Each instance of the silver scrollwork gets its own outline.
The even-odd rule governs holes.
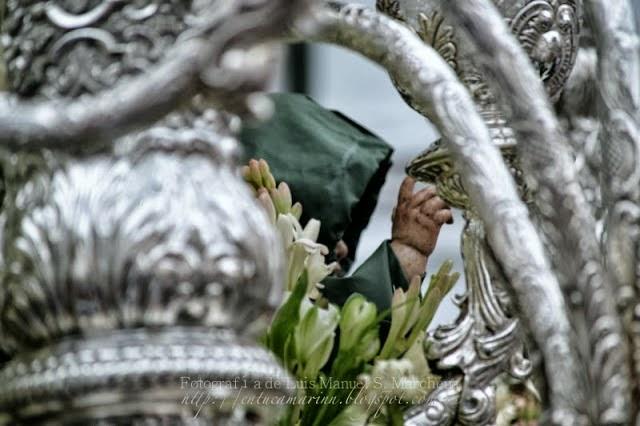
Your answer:
[[[562,283],[574,283],[584,299],[584,320],[590,328],[588,335],[590,367],[598,402],[597,421],[602,424],[613,423],[625,424],[630,416],[630,378],[627,360],[628,354],[625,335],[616,308],[612,283],[604,273],[600,249],[595,235],[596,223],[581,188],[567,142],[542,86],[526,54],[510,34],[510,30],[491,1],[474,0],[461,3],[455,0],[443,5],[452,21],[460,24],[467,43],[475,49],[474,58],[491,78],[491,86],[508,106],[518,140],[518,151],[523,169],[534,185],[536,205],[545,235],[553,250],[556,270]],[[513,66],[521,71],[516,75],[512,72]]]
[[[307,39],[335,43],[359,52],[384,66],[415,108],[437,124],[461,172],[462,182],[478,213],[486,225],[491,247],[497,254],[501,267],[515,291],[516,297],[536,341],[547,360],[547,378],[554,393],[552,400],[554,409],[572,414],[578,419],[583,411],[585,403],[576,392],[584,381],[573,345],[568,317],[557,281],[550,269],[540,240],[528,217],[528,212],[519,198],[512,178],[490,136],[481,116],[476,111],[473,102],[446,62],[403,25],[359,7],[347,6],[337,13],[329,10],[315,12],[315,31],[305,33],[303,23],[301,32]],[[491,419],[491,388],[469,386],[465,394],[469,398],[454,409],[468,413],[469,418]],[[485,403],[479,411],[469,408],[482,392]],[[441,407],[451,407],[451,402],[443,403]]]
[[[196,424],[238,417],[235,408],[188,403],[183,378],[216,382],[239,379],[254,384],[243,391],[255,392],[255,383],[280,382],[273,395],[287,396],[295,384],[270,353],[246,335],[251,321],[274,310],[282,294],[281,247],[273,229],[237,173],[238,146],[234,136],[240,126],[237,115],[217,109],[222,104],[237,113],[247,112],[252,93],[264,84],[270,57],[252,47],[266,37],[281,34],[295,12],[276,1],[120,1],[116,0],[10,1],[3,40],[8,58],[9,89],[20,99],[2,100],[6,113],[0,121],[9,122],[8,147],[0,153],[3,174],[2,241],[0,296],[0,408],[2,424],[154,424]],[[241,389],[221,386],[217,394],[202,388],[208,400],[222,401]],[[235,51],[232,65],[224,55]]]

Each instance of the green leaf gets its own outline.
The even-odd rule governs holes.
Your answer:
[[[277,311],[267,334],[267,347],[283,362],[288,358],[286,353],[287,347],[287,341],[292,334],[295,327],[299,321],[300,306],[303,300],[306,296],[307,288],[307,275],[305,271],[298,280],[296,286],[283,304]]]
[[[299,364],[296,356],[295,347],[295,342],[294,335],[290,334],[285,342],[283,359],[282,360],[284,365],[289,372],[294,373],[298,367]]]
[[[389,404],[391,405],[387,405],[387,410],[391,426],[402,426],[404,423],[402,408],[394,404]]]

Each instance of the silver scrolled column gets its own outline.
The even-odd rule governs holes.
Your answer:
[[[551,107],[547,94],[524,51],[512,35],[499,12],[489,0],[453,0],[442,3],[445,14],[464,36],[465,41],[474,48],[474,60],[490,78],[489,82],[493,90],[500,96],[518,139],[518,151],[523,169],[533,182],[536,204],[541,216],[546,236],[558,257],[557,268],[561,282],[574,282],[582,297],[586,323],[589,328],[589,364],[597,399],[597,424],[627,424],[630,416],[630,390],[627,346],[621,322],[616,309],[613,286],[603,270],[600,248],[594,233],[596,224],[577,179],[568,144]]]
[[[412,30],[392,19],[358,6],[344,6],[338,10],[317,8],[308,21],[301,21],[295,30],[298,38],[343,46],[362,54],[385,68],[406,96],[411,98],[411,105],[437,125],[450,149],[461,172],[463,183],[487,228],[489,241],[513,287],[523,314],[545,359],[546,376],[551,390],[552,411],[564,419],[573,418],[579,424],[584,417],[586,402],[579,391],[584,380],[573,344],[568,316],[558,282],[551,270],[539,238],[528,216],[528,211],[518,196],[515,186],[498,150],[492,143],[489,133],[470,96],[446,62],[431,48],[423,43]],[[443,408],[452,405],[431,401],[439,407],[425,407],[425,411],[433,414],[427,420],[435,425],[452,414]],[[460,404],[473,405],[475,393],[463,394]]]
[[[639,118],[640,96],[640,44],[631,1],[625,0],[585,0],[586,20],[591,29],[598,59],[596,85],[599,95],[596,109],[600,123],[599,141],[602,161],[602,189],[604,204],[607,209],[603,237],[604,254],[607,269],[616,287],[616,300],[629,338],[636,402],[640,388],[640,274],[637,267],[640,257],[640,126]],[[636,403],[636,422],[640,422],[640,414]]]

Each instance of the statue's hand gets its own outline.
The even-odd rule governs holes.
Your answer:
[[[446,223],[453,223],[452,212],[449,207],[441,198],[437,196],[435,187],[428,187],[414,193],[415,180],[408,176],[403,182],[399,191],[398,201],[393,213],[392,242],[395,246],[402,245],[415,250],[425,257],[430,256],[435,247],[441,226]]]

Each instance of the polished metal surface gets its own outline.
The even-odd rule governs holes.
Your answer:
[[[140,127],[148,126],[197,94],[205,93],[212,103],[242,114],[265,116],[265,100],[255,93],[263,88],[271,69],[271,51],[260,45],[249,50],[244,47],[263,43],[282,33],[284,26],[305,6],[305,2],[265,1],[260,2],[225,0],[181,1],[140,1],[129,4],[121,0],[52,2],[11,0],[6,2],[3,47],[7,56],[8,85],[13,96],[3,96],[0,102],[0,125],[3,130],[0,141],[10,147],[24,149],[45,147],[84,151],[110,145],[118,137]],[[46,98],[50,102],[33,102],[35,98]]]
[[[4,361],[0,370],[0,410],[3,424],[49,424],[245,424],[238,407],[220,404],[242,389],[224,384],[216,394],[203,387],[208,403],[193,404],[185,379],[223,384],[240,378],[252,384],[242,391],[247,394],[261,392],[255,383],[280,383],[271,393],[283,397],[292,394],[295,384],[270,353],[245,333],[253,320],[274,310],[283,294],[281,243],[237,171],[238,144],[235,138],[241,116],[260,114],[261,98],[250,95],[266,83],[272,51],[254,44],[281,32],[294,13],[278,1],[55,1],[13,1],[8,1],[3,38],[11,99],[3,99],[2,121],[8,127],[1,157],[4,198],[2,209],[2,280],[0,286],[0,347]]]
[[[490,76],[496,90],[509,108],[519,141],[518,149],[523,169],[535,185],[536,210],[544,233],[549,242],[557,273],[561,282],[577,289],[582,297],[582,311],[588,332],[589,351],[587,356],[595,394],[590,405],[596,412],[592,414],[598,424],[626,424],[631,414],[630,376],[627,345],[621,321],[616,308],[614,286],[604,270],[599,244],[594,233],[584,231],[596,229],[596,223],[580,185],[567,142],[541,84],[537,83],[532,69],[527,67],[528,59],[516,43],[507,37],[509,30],[494,7],[487,1],[474,1],[463,5],[457,2],[448,3],[450,16],[458,22],[468,23],[465,27],[469,42],[477,47],[477,59]],[[520,70],[518,76],[512,72],[514,67]]]
[[[467,281],[471,283],[465,310],[455,326],[442,328],[432,336],[430,358],[437,358],[441,368],[454,368],[465,373],[458,404],[452,404],[451,392],[439,392],[435,396],[447,399],[434,408],[430,399],[424,409],[430,413],[429,421],[436,423],[451,419],[467,424],[488,424],[495,418],[494,395],[491,381],[497,375],[506,371],[519,378],[526,377],[531,367],[522,354],[518,323],[505,297],[491,286],[487,262],[493,262],[493,272],[504,271],[535,340],[545,357],[547,381],[557,396],[553,401],[554,409],[579,419],[587,401],[580,397],[582,385],[586,380],[580,367],[559,285],[547,261],[542,244],[498,150],[480,113],[476,112],[473,101],[444,59],[400,23],[358,6],[347,6],[336,12],[326,9],[315,11],[315,23],[303,22],[298,35],[314,41],[331,42],[354,50],[377,62],[386,68],[404,96],[412,106],[436,124],[460,170],[460,180],[472,202],[476,216],[484,221],[491,247],[498,257],[489,259],[483,242],[485,230],[477,219],[467,227],[465,247],[469,259]],[[315,30],[305,32],[305,25]]]
[[[568,301],[578,294],[581,299],[574,308],[574,321],[591,331],[583,337],[591,343],[584,355],[588,360],[596,394],[589,404],[582,403],[582,417],[558,409],[551,414],[551,421],[562,424],[585,423],[590,415],[600,423],[624,424],[630,420],[630,381],[627,359],[626,341],[615,306],[615,293],[611,281],[602,268],[602,260],[597,241],[598,227],[593,217],[594,212],[579,184],[587,173],[578,174],[576,165],[549,102],[558,100],[571,73],[577,53],[582,10],[580,1],[497,1],[494,5],[487,1],[446,2],[411,0],[388,0],[377,3],[388,14],[411,25],[425,42],[433,46],[456,71],[471,93],[488,126],[493,129],[494,143],[511,155],[512,145],[516,146],[517,158],[506,157],[520,176],[520,170],[525,171],[520,192],[535,201],[531,209],[535,213]],[[447,163],[446,153],[437,147],[415,161],[409,168],[409,172],[440,185],[439,192],[453,203],[468,209],[475,207],[465,203],[464,189]],[[631,59],[622,69],[634,69],[633,45],[614,35],[615,31],[608,31],[609,39],[615,39],[631,53]],[[625,23],[626,34],[634,33],[628,24],[630,14],[612,12],[610,22],[615,16]],[[600,193],[599,188],[589,197],[594,204]],[[595,131],[591,120],[581,123],[591,131]],[[465,263],[476,264],[478,259],[465,257]],[[586,397],[575,391],[574,400]],[[568,98],[567,102],[579,103],[579,99]],[[625,259],[632,262],[633,256],[626,255]],[[549,398],[554,399],[552,388]],[[623,91],[617,91],[626,99]]]
[[[3,202],[0,214],[0,424],[247,424],[242,407],[208,406],[204,411],[181,402],[183,376],[223,381],[238,377],[283,383],[274,395],[289,396],[295,385],[271,355],[246,334],[252,319],[271,313],[282,295],[281,248],[269,223],[238,176],[236,134],[244,118],[269,116],[270,105],[259,92],[268,80],[275,50],[264,41],[312,41],[336,44],[362,54],[386,69],[408,104],[436,124],[444,139],[411,163],[407,172],[437,185],[441,197],[465,211],[466,224],[462,239],[468,291],[456,300],[462,310],[455,324],[442,326],[427,336],[426,357],[445,380],[424,403],[406,412],[407,425],[494,424],[496,415],[494,379],[506,373],[522,381],[541,370],[545,425],[630,424],[637,419],[640,337],[638,249],[640,211],[638,121],[640,51],[628,1],[584,0],[549,0],[378,0],[378,8],[389,16],[360,7],[292,0],[7,0],[2,41],[6,59],[9,92],[0,96],[0,134]],[[228,390],[213,397],[220,403]]]
[[[587,20],[592,30],[595,48],[598,57],[596,78],[598,98],[593,102],[601,127],[598,135],[601,152],[602,199],[605,209],[603,244],[605,261],[616,290],[616,300],[630,344],[630,356],[636,408],[635,421],[637,425],[640,421],[638,406],[640,391],[640,280],[638,265],[640,258],[640,119],[639,115],[640,97],[640,42],[633,17],[632,2],[625,0],[612,1],[586,0],[585,5]]]

